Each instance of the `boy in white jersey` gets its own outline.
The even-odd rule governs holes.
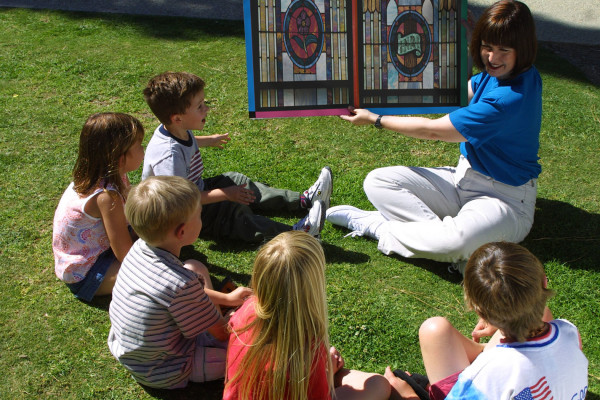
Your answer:
[[[197,260],[179,261],[181,247],[195,242],[202,227],[200,192],[191,181],[174,175],[147,178],[131,190],[125,208],[126,215],[139,237],[123,260],[113,291],[109,312],[111,324],[108,340],[109,350],[140,384],[156,388],[182,388],[190,381],[201,382],[224,378],[228,332],[226,319],[219,313],[218,305],[233,307],[241,304],[251,293],[251,289],[240,287],[227,294],[213,291],[207,268]]]
[[[546,303],[553,294],[552,290],[547,289],[547,280],[541,262],[525,248],[517,244],[504,242],[484,244],[472,254],[466,266],[464,278],[464,291],[467,306],[477,313],[480,319],[472,335],[475,341],[465,337],[443,317],[430,318],[422,324],[419,334],[422,355],[428,380],[432,383],[428,388],[429,399],[472,399],[515,400],[540,398],[551,399],[584,399],[587,391],[588,382],[587,378],[588,362],[581,350],[581,341],[576,327],[565,319],[553,320]],[[400,371],[392,372],[388,366],[385,375],[393,386],[391,399],[408,399],[427,398],[426,392],[418,396],[408,384],[415,382],[417,377],[408,377]],[[488,345],[478,343],[479,338],[495,332]]]
[[[332,189],[332,179],[329,167],[323,168],[317,181],[307,190],[302,193],[289,190],[277,189],[254,181],[239,172],[228,172],[214,177],[203,179],[204,164],[198,147],[221,147],[231,139],[228,134],[204,136],[193,136],[192,129],[201,131],[204,127],[209,109],[205,102],[204,81],[195,75],[183,72],[166,72],[151,79],[144,91],[146,101],[161,124],[155,131],[145,153],[142,179],[158,175],[172,175],[187,178],[196,184],[202,193],[202,202],[204,207],[202,235],[216,239],[224,238],[240,240],[251,243],[261,243],[284,231],[301,230],[318,237],[322,228]],[[293,226],[280,223],[254,212],[299,211],[303,209],[309,210],[307,215]]]

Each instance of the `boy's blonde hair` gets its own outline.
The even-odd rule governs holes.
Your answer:
[[[171,124],[171,117],[176,114],[184,114],[191,104],[192,98],[204,89],[205,83],[202,79],[193,74],[184,72],[165,72],[154,77],[150,80],[143,92],[144,98],[151,109],[160,122],[166,125]]]
[[[251,330],[253,338],[236,374],[228,379],[227,385],[239,385],[240,398],[251,398],[255,400],[306,399],[311,372],[316,357],[322,357],[325,348],[325,360],[327,367],[329,388],[333,389],[333,380],[331,360],[329,355],[328,324],[325,277],[325,258],[320,243],[313,237],[301,231],[289,231],[278,235],[259,250],[254,265],[251,283],[256,299],[255,320],[238,332]]]
[[[144,129],[139,120],[130,115],[122,113],[98,113],[90,116],[85,123],[80,135],[78,156],[73,171],[74,190],[80,194],[87,194],[98,187],[101,182],[104,188],[112,184],[124,197],[128,188],[119,171],[121,157],[127,152],[136,141],[142,141],[144,136]]]
[[[125,207],[125,213],[129,222],[137,234],[148,243],[155,244],[163,240],[166,236],[168,231],[187,221],[192,214],[201,206],[201,195],[197,186],[187,179],[176,176],[153,176],[146,179],[131,189]]]
[[[495,242],[483,245],[474,252],[469,259],[465,269],[464,284],[464,292],[467,305],[486,321],[501,330],[506,337],[521,342],[526,340],[532,331],[539,327],[543,316],[547,301],[554,294],[552,290],[546,289],[546,277],[543,266],[539,260],[530,252],[519,244],[504,242]]]

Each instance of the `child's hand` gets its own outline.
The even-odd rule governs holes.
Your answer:
[[[241,185],[231,186],[222,189],[226,196],[227,200],[235,202],[246,205],[253,203],[256,197],[251,189],[246,189],[246,183]]]
[[[333,368],[333,373],[335,374],[344,367],[344,361],[340,353],[336,348],[332,346],[329,350],[330,355]]]
[[[479,344],[481,337],[491,337],[497,330],[497,328],[491,325],[484,320],[480,318],[477,324],[472,332],[472,337],[475,342]]]
[[[245,300],[253,294],[252,289],[245,287],[237,287],[236,289],[226,295],[228,304],[225,305],[229,306],[233,306],[233,307],[241,305]]]
[[[197,142],[199,147],[218,147],[219,149],[223,149],[223,145],[227,144],[231,140],[229,134],[227,133],[219,135],[201,136],[195,136]]]

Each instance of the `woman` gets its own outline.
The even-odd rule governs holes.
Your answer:
[[[437,119],[413,117],[379,116],[365,109],[350,109],[352,115],[341,117],[357,125],[372,124],[410,137],[460,143],[461,155],[457,167],[427,168],[397,166],[377,169],[369,173],[364,182],[365,192],[377,211],[368,212],[349,206],[332,207],[326,214],[331,223],[352,229],[354,235],[366,235],[379,241],[378,248],[385,254],[395,253],[405,257],[423,258],[464,264],[472,252],[483,244],[494,241],[520,242],[526,237],[533,223],[538,176],[541,171],[538,155],[542,105],[541,99],[542,83],[538,72],[533,65],[537,49],[534,21],[528,7],[519,1],[502,0],[486,9],[474,28],[470,49],[475,64],[482,72],[472,77],[468,84],[469,105]]]

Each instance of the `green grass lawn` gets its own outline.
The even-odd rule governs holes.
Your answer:
[[[222,381],[171,392],[147,390],[138,385],[112,357],[105,343],[109,329],[108,298],[89,305],[76,300],[55,276],[51,242],[53,212],[70,179],[81,128],[89,114],[104,111],[127,112],[139,118],[146,128],[146,144],[157,124],[140,93],[151,76],[167,70],[181,70],[195,73],[207,81],[206,94],[212,105],[205,132],[209,134],[229,132],[233,139],[224,150],[208,149],[203,152],[207,177],[233,169],[276,187],[304,190],[314,181],[323,165],[330,165],[334,174],[333,205],[350,204],[367,209],[371,207],[362,190],[362,180],[373,168],[391,165],[452,166],[458,158],[457,145],[413,140],[369,127],[356,128],[336,117],[249,121],[247,111],[243,23],[201,20],[0,9],[0,272],[3,279],[0,283],[0,398],[122,399],[137,398],[219,398]],[[537,64],[544,82],[544,109],[540,153],[542,165],[535,224],[524,244],[543,261],[556,296],[549,304],[556,317],[569,319],[579,327],[589,362],[589,399],[600,399],[600,339],[598,324],[600,313],[600,163],[600,89],[592,85],[571,65],[542,50]],[[423,373],[417,337],[418,325],[429,316],[445,315],[467,335],[477,320],[475,315],[464,310],[460,278],[447,272],[445,264],[385,256],[377,251],[376,242],[363,238],[343,238],[347,231],[326,224],[322,237],[328,263],[327,272],[331,343],[340,349],[349,367],[382,373],[386,365]],[[248,284],[256,248],[236,244],[201,241],[185,249],[183,257],[195,257],[206,263],[216,282],[230,274],[238,284]],[[290,224],[300,216],[288,215],[275,218]],[[130,176],[137,183],[140,170]]]

